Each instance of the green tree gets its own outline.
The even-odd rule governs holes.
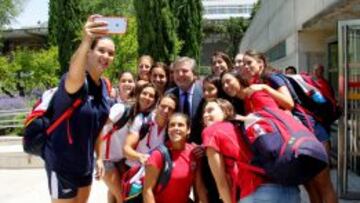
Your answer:
[[[178,21],[177,30],[177,35],[180,41],[182,41],[182,47],[180,51],[179,55],[193,57],[199,62],[202,37],[202,4],[201,0],[170,0],[172,11],[176,17]]]
[[[247,20],[243,18],[231,18],[225,22],[225,32],[226,40],[229,46],[227,51],[230,57],[234,58],[236,55],[238,51],[238,47],[240,43],[242,38],[244,35],[249,24]]]
[[[59,11],[57,7],[58,3],[58,1],[54,0],[50,0],[49,3],[49,11],[48,30],[48,44],[51,45],[57,45],[57,35],[58,19]]]
[[[171,10],[170,5],[168,0],[156,0],[148,1],[138,0],[134,0],[134,6],[136,13],[138,28],[138,37],[137,37],[139,46],[138,51],[138,55],[148,54],[154,57],[155,60],[160,61],[169,62],[175,59],[181,47],[181,42],[178,40],[176,32],[177,26],[177,22],[175,17]]]
[[[84,13],[84,9],[79,2],[79,0],[50,0],[49,5],[50,5],[49,16],[49,27],[50,45],[55,41],[58,46],[59,52],[59,62],[61,67],[60,72],[61,74],[67,71],[71,57],[74,52],[78,46],[80,42],[80,35],[82,28],[84,21],[85,23],[86,17]],[[54,37],[57,40],[53,40]]]
[[[116,78],[118,72],[122,70],[129,70],[134,71],[137,58],[137,52],[136,21],[134,17],[134,8],[131,0],[114,1],[94,0],[90,1],[86,0],[71,1],[57,0],[50,0],[49,4],[50,8],[49,29],[49,44],[54,44],[59,46],[59,60],[62,65],[61,74],[68,70],[68,64],[71,57],[78,45],[81,39],[82,26],[83,26],[88,16],[96,13],[105,16],[124,16],[128,18],[128,28],[126,34],[122,35],[115,35],[111,36],[114,40],[116,47],[116,52],[114,65],[106,73],[112,80]],[[68,2],[64,6],[64,2]],[[67,12],[63,11],[67,8]]]
[[[21,10],[22,0],[1,0],[0,3],[0,28],[3,28],[3,26],[10,23],[10,20],[14,18],[19,12]]]
[[[94,13],[98,13],[105,16],[120,16],[127,17],[128,24],[126,33],[123,35],[113,35],[112,37],[116,46],[116,53],[113,65],[107,70],[105,74],[113,81],[117,78],[118,72],[126,70],[135,73],[136,69],[136,64],[138,56],[137,53],[138,46],[137,39],[137,27],[134,8],[133,5],[132,0],[112,1],[95,0],[88,2],[90,1],[83,0],[84,5],[82,6],[85,10],[86,16]]]
[[[29,93],[34,89],[44,89],[55,86],[58,82],[59,78],[57,74],[59,70],[59,64],[57,60],[58,52],[56,47],[51,47],[47,50],[43,49],[35,52],[32,50],[24,49],[20,49],[12,52],[10,58],[4,57],[0,57],[0,89],[11,97],[14,92],[18,92],[20,96],[24,96]]]

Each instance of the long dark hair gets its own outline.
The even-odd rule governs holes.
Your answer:
[[[139,91],[136,92],[136,94],[135,99],[136,97],[136,102],[134,106],[134,111],[133,118],[139,113],[147,113],[154,109],[155,105],[156,105],[159,98],[159,94],[155,87],[150,83],[149,83],[140,87]],[[148,87],[149,87],[153,88],[155,92],[154,103],[149,109],[147,112],[141,112],[140,110],[140,106],[139,102],[140,100],[140,96],[143,90]]]
[[[245,57],[246,55],[251,57],[258,61],[262,61],[264,68],[260,75],[260,79],[265,81],[269,74],[273,72],[273,68],[272,67],[268,65],[267,59],[265,54],[261,52],[259,52],[255,50],[247,50],[244,54]]]
[[[204,78],[203,83],[204,84],[205,84],[205,82],[212,84],[216,87],[217,91],[217,97],[220,98],[225,98],[226,96],[225,92],[223,90],[220,77],[212,74],[213,75],[208,75],[208,76]],[[204,87],[204,85],[202,86]]]
[[[150,70],[150,82],[152,82],[151,79],[151,75],[154,69],[156,68],[160,68],[165,72],[166,80],[167,80],[164,88],[164,92],[167,89],[170,81],[170,70],[169,68],[165,63],[161,62],[156,62],[155,65],[152,66]]]
[[[212,61],[216,58],[218,57],[225,61],[226,65],[227,63],[228,70],[234,69],[233,68],[232,62],[229,56],[225,53],[220,51],[215,51],[217,52],[213,53],[212,57]]]

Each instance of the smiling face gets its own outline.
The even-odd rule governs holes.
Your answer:
[[[206,127],[211,125],[216,122],[224,121],[225,117],[225,114],[219,105],[219,104],[214,101],[207,103],[204,109],[203,116],[203,122]]]
[[[138,74],[140,79],[143,80],[149,81],[150,77],[150,71],[152,64],[152,59],[148,57],[143,56],[142,58],[141,56],[138,66]]]
[[[214,99],[218,97],[218,91],[215,85],[209,82],[205,81],[204,80],[203,89],[204,97],[206,101],[211,100],[209,99]]]
[[[242,69],[242,75],[243,73],[245,77],[250,78],[255,78],[259,77],[264,70],[264,63],[260,60],[258,60],[248,55],[244,55],[243,60],[244,61],[244,65]]]
[[[115,51],[115,47],[114,43],[111,39],[105,38],[100,38],[96,43],[95,47],[88,52],[88,62],[89,68],[94,69],[95,69],[98,74],[102,74],[104,71],[106,69],[111,65],[114,59]]]
[[[130,93],[134,90],[135,86],[135,82],[132,74],[128,72],[126,72],[122,74],[119,80],[119,90],[121,94],[125,94],[129,96]]]
[[[174,112],[176,108],[176,102],[171,98],[167,96],[164,96],[160,101],[160,102],[157,107],[157,116],[158,116],[165,120],[166,123],[170,117]]]
[[[214,56],[212,60],[212,71],[214,75],[219,76],[224,72],[228,70],[229,68],[227,64],[224,59],[223,59],[219,56]]]
[[[164,69],[160,67],[154,67],[151,71],[151,73],[150,80],[153,85],[154,83],[154,85],[157,89],[162,91],[166,89],[165,88],[167,83],[167,78],[166,73]]]
[[[155,101],[155,97],[156,93],[154,88],[152,87],[145,87],[141,92],[139,98],[139,103],[141,112],[147,111],[148,110],[154,105]]]
[[[183,61],[183,62],[176,64],[174,68],[174,79],[177,86],[184,91],[187,91],[191,86],[195,78],[191,65],[191,63],[187,61]]]
[[[244,64],[244,63],[243,59],[244,55],[239,53],[239,54],[236,55],[235,60],[234,59],[235,64],[234,68],[237,70],[241,70],[243,68]]]
[[[240,90],[241,90],[241,86],[239,81],[232,75],[228,73],[224,74],[221,80],[222,86],[223,89],[225,93],[231,97],[235,97]]]
[[[190,133],[190,129],[186,117],[182,115],[177,114],[169,118],[170,119],[168,125],[168,132],[169,138],[172,143],[185,143]]]

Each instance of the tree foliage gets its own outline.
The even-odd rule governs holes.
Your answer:
[[[139,46],[138,51],[139,55],[147,54],[153,56],[155,60],[160,61],[169,62],[175,59],[178,53],[181,48],[181,41],[179,41],[176,32],[177,27],[177,23],[175,15],[173,14],[168,0],[156,0],[148,1],[138,0],[134,0],[134,6],[136,13],[138,28],[138,37],[137,37]]]
[[[0,28],[1,28],[5,25],[10,23],[10,20],[14,18],[19,12],[21,10],[22,0],[0,0]]]
[[[229,44],[228,49],[227,51],[230,56],[230,57],[234,58],[236,55],[238,51],[238,47],[240,43],[242,38],[244,35],[249,24],[247,20],[243,18],[230,18],[225,24],[225,28],[226,32],[225,32],[227,43]]]
[[[61,67],[60,72],[64,73],[68,70],[70,58],[78,46],[80,41],[80,35],[84,21],[85,21],[86,17],[84,14],[84,10],[78,0],[50,0],[49,5],[50,5],[49,14],[49,19],[52,21],[49,21],[49,30],[50,40],[55,41],[59,49],[59,62]],[[54,36],[57,40],[52,40]]]
[[[11,53],[11,57],[7,57],[3,56],[0,57],[0,88],[2,92],[7,94],[11,96],[13,92],[18,92],[20,96],[24,96],[29,93],[34,89],[45,89],[57,85],[59,78],[57,74],[59,70],[59,64],[57,58],[58,53],[56,47],[51,47],[47,50],[43,49],[35,52],[31,50],[25,49],[19,49]]]
[[[175,16],[178,21],[176,32],[179,40],[183,42],[179,55],[192,57],[199,61],[200,57],[200,53],[202,37],[202,2],[199,0],[170,0],[171,9]]]
[[[86,0],[73,0],[69,1],[61,0],[50,0],[49,7],[50,16],[49,21],[49,43],[54,44],[59,46],[59,60],[62,65],[61,72],[63,73],[68,70],[68,64],[72,55],[77,47],[81,39],[82,28],[88,16],[96,13],[105,16],[123,16],[128,17],[128,28],[126,34],[121,36],[117,35],[110,36],[114,39],[116,47],[116,52],[114,65],[106,73],[110,78],[115,79],[117,74],[120,70],[134,70],[136,62],[137,56],[136,22],[134,19],[134,10],[132,0],[113,1],[95,0],[90,1]],[[67,12],[63,11],[67,8]],[[67,15],[66,19],[63,18]],[[68,2],[65,5],[64,2]]]
[[[109,1],[97,0],[89,1],[83,0],[84,5],[82,6],[85,10],[86,15],[90,15],[94,13],[98,13],[105,16],[120,16],[127,17],[128,24],[126,33],[123,35],[113,35],[112,38],[116,46],[116,53],[113,65],[107,70],[105,74],[113,81],[117,78],[118,72],[126,70],[135,73],[136,69],[136,64],[138,56],[137,53],[138,46],[137,39],[137,26],[135,16],[134,18],[135,13],[133,5],[132,0],[113,1]]]

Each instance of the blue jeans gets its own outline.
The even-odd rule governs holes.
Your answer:
[[[239,203],[300,203],[301,201],[299,188],[296,186],[285,186],[274,184],[262,184],[256,191],[250,195],[243,198],[239,200]]]

